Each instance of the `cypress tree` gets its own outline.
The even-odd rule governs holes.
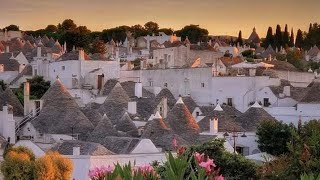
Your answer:
[[[283,39],[280,25],[278,24],[276,29],[275,38],[275,46],[279,49],[280,49],[283,43]]]
[[[274,39],[272,27],[269,27],[267,33],[266,37],[263,44],[264,48],[266,48],[270,45],[274,47]]]
[[[285,28],[285,30],[283,34],[282,48],[283,46],[284,48],[288,46],[289,44],[289,36],[288,27],[286,23]]]
[[[304,44],[303,39],[303,35],[301,30],[299,29],[298,29],[295,43],[295,46],[301,48],[303,47],[303,42]]]
[[[238,42],[240,46],[244,46],[243,45],[242,33],[240,29],[237,40],[237,44]]]
[[[289,47],[293,47],[294,45],[294,38],[293,27],[291,30],[290,41],[289,43]]]

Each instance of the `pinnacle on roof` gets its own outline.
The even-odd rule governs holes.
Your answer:
[[[162,119],[162,117],[159,112],[158,110],[153,118],[154,119]]]
[[[214,109],[214,111],[223,111],[223,110],[220,105],[221,104],[217,104],[217,105]]]
[[[186,36],[186,38],[184,42],[186,44],[191,44],[189,38],[188,40],[188,36]]]
[[[179,97],[176,103],[177,104],[184,104],[183,99],[182,101],[182,97]]]
[[[151,114],[148,120],[149,121],[153,120],[154,118],[154,114]]]
[[[256,100],[255,103],[250,107],[257,108],[262,108],[262,107]]]

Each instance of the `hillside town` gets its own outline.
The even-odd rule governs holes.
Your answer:
[[[88,173],[92,168],[108,164],[133,162],[137,165],[149,164],[155,161],[162,162],[166,161],[166,152],[175,150],[172,141],[180,146],[188,147],[208,142],[214,139],[225,139],[224,147],[227,152],[235,153],[253,161],[265,162],[260,155],[267,153],[259,148],[257,130],[261,122],[265,120],[282,122],[288,125],[298,127],[302,123],[320,119],[320,70],[308,65],[320,62],[320,51],[315,43],[308,51],[296,46],[287,47],[266,46],[254,27],[250,36],[237,41],[231,41],[226,38],[213,36],[206,40],[192,42],[188,36],[180,36],[174,33],[168,35],[164,32],[137,37],[130,31],[126,32],[124,41],[113,39],[102,43],[103,53],[91,53],[82,47],[70,46],[66,40],[62,42],[45,34],[37,37],[22,31],[4,30],[0,32],[0,77],[2,84],[0,91],[0,124],[1,154],[10,145],[27,147],[33,152],[36,158],[44,155],[50,151],[56,151],[70,159],[73,163],[72,179],[89,179]],[[33,94],[43,86],[33,86],[33,80],[40,77],[49,85],[40,97]],[[289,60],[287,55],[300,52],[304,66],[298,67]]]

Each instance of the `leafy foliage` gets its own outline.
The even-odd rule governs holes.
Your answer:
[[[40,99],[50,87],[50,81],[45,81],[42,76],[36,76],[30,79],[27,79],[27,80],[30,84],[30,99]],[[23,83],[22,83],[19,88],[15,90],[15,94],[18,98],[23,105],[24,99],[24,87]]]
[[[66,180],[71,179],[72,172],[73,166],[71,160],[68,159],[60,155],[59,153],[55,152],[48,152],[46,155],[36,160],[35,165],[36,179],[40,180],[45,179],[49,179]]]
[[[191,43],[198,43],[200,41],[206,41],[208,38],[208,30],[202,28],[198,25],[188,25],[183,28],[182,29],[175,32],[177,35],[178,36],[182,37],[182,39],[185,39],[187,36]]]
[[[233,154],[225,151],[224,146],[224,141],[226,140],[220,139],[213,139],[212,141],[199,145],[188,148],[185,154],[189,156],[191,156],[196,152],[202,153],[206,154],[209,158],[213,158],[217,167],[217,168],[221,168],[219,173],[223,174],[226,179],[256,179],[258,178],[257,169],[256,165],[252,162],[246,159],[242,156],[237,154]]]
[[[284,154],[289,152],[287,145],[291,140],[291,132],[289,125],[286,124],[278,121],[264,120],[258,126],[256,134],[258,138],[258,141],[257,141],[259,149],[263,152],[266,152],[272,155],[277,155]]]
[[[3,175],[5,180],[16,180],[14,179],[26,180],[33,179],[34,177],[34,163],[35,157],[33,153],[28,149],[23,147],[17,147],[13,148],[11,147],[5,152],[4,157],[4,162],[1,163],[1,171]]]
[[[282,155],[274,161],[268,163],[263,166],[262,170],[262,177],[269,179],[299,179],[301,175],[306,174],[315,174],[317,175],[320,171],[320,154],[319,150],[320,146],[320,120],[313,120],[308,122],[303,125],[299,122],[298,128],[291,128],[291,132],[292,140],[288,145],[289,150],[287,154]]]

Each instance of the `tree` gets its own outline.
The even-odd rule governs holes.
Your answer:
[[[157,31],[159,32],[163,32],[167,35],[172,35],[174,31],[172,30],[174,29],[168,28],[162,28]]]
[[[263,43],[263,46],[266,48],[270,45],[274,47],[275,46],[274,41],[274,37],[272,27],[269,27],[267,33],[266,37]]]
[[[274,35],[275,39],[275,45],[279,50],[283,44],[283,39],[280,25],[278,23],[276,30],[275,37]]]
[[[243,44],[242,33],[240,29],[237,40],[237,44],[240,44],[238,45],[243,46]]]
[[[298,29],[296,38],[295,45],[296,47],[301,48],[304,46],[304,41],[302,31],[299,29]]]
[[[5,153],[4,154],[4,160],[1,164],[1,171],[4,177],[4,179],[11,180],[18,179],[25,180],[34,179],[34,165],[35,157],[33,153],[28,149],[24,147],[12,147],[8,149],[7,149]]]
[[[105,54],[106,52],[106,47],[104,41],[101,40],[97,38],[93,41],[92,46],[92,51],[90,52],[94,53],[98,53]]]
[[[176,31],[177,36],[183,37],[182,38],[183,41],[188,35],[188,39],[190,40],[190,42],[195,44],[199,42],[200,41],[207,41],[209,32],[208,31],[207,29],[200,28],[199,25],[189,25],[184,27],[180,30]]]
[[[35,164],[36,176],[35,176],[37,180],[50,179],[57,179],[66,180],[71,179],[72,172],[73,166],[71,160],[62,156],[57,152],[47,152],[46,155],[36,160]]]
[[[290,42],[288,28],[287,23],[285,26],[285,30],[283,34],[283,38],[282,47],[284,47],[284,48],[289,46],[289,40]]]
[[[124,42],[127,36],[126,32],[130,31],[130,27],[126,26],[119,26],[119,27],[108,29],[103,30],[101,35],[101,39],[105,41],[106,42],[111,41],[111,39],[115,40],[113,41]]]
[[[8,26],[3,29],[7,29],[7,31],[19,31],[19,29],[20,31],[19,26],[15,25],[10,25]]]
[[[150,36],[153,32],[154,33],[158,32],[159,28],[159,25],[155,22],[150,21],[146,23],[145,23],[144,27],[145,29],[148,33]]]
[[[142,36],[146,36],[148,33],[144,27],[139,24],[137,24],[135,25],[130,27],[130,31],[133,33],[135,38]]]
[[[290,41],[289,42],[289,47],[293,47],[294,45],[294,36],[293,29],[291,29]]]
[[[276,155],[276,156],[290,152],[287,146],[287,143],[289,143],[291,138],[290,129],[289,125],[286,124],[282,122],[270,120],[264,120],[259,125],[256,134],[258,138],[257,144],[258,142],[258,147],[262,152],[266,152],[272,155]]]
[[[44,94],[50,87],[50,81],[45,81],[42,76],[36,76],[30,79],[27,79],[27,80],[30,84],[30,99],[40,99]],[[23,105],[24,102],[24,96],[23,92],[24,87],[23,83],[22,83],[19,88],[15,91],[15,94]]]
[[[46,32],[50,32],[53,33],[58,31],[58,30],[57,26],[53,25],[48,25],[45,29]]]
[[[74,21],[70,19],[67,19],[63,21],[61,25],[61,29],[65,31],[74,31],[77,27],[77,26],[74,22]]]
[[[230,153],[225,150],[224,145],[225,140],[223,139],[217,139],[215,138],[210,141],[200,145],[197,145],[189,147],[185,153],[188,156],[193,156],[195,152],[202,153],[206,154],[209,158],[213,158],[214,159],[217,166],[217,168],[221,168],[220,173],[227,179],[258,179],[257,171],[257,168],[255,164],[244,157],[238,154],[236,154]]]

